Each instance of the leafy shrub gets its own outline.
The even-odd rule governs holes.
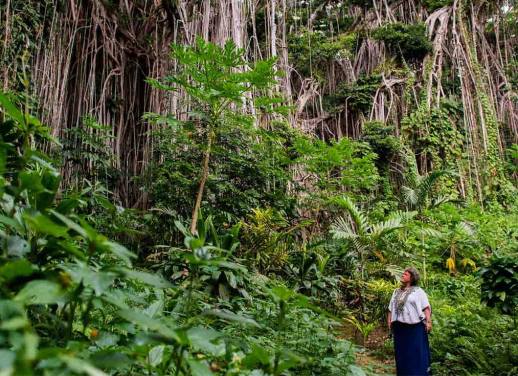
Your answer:
[[[359,142],[344,138],[329,143],[313,138],[300,137],[294,142],[293,151],[298,155],[294,162],[303,166],[309,172],[314,174],[314,185],[307,191],[314,197],[322,196],[326,197],[326,201],[336,195],[346,191],[356,195],[367,194],[374,188],[378,180],[378,174],[374,163],[375,155],[365,143]]]
[[[368,75],[370,76],[361,75],[355,83],[351,83],[342,82],[338,86],[335,94],[327,96],[325,99],[326,107],[328,110],[333,112],[346,110],[366,114],[371,110],[373,98],[381,83],[381,76],[377,75]]]
[[[426,34],[426,28],[423,23],[407,24],[397,22],[384,25],[373,31],[372,35],[374,39],[384,42],[386,46],[393,55],[409,61],[416,61],[421,60],[432,50],[432,46]]]
[[[292,213],[294,206],[294,199],[288,195],[288,190],[290,157],[284,147],[284,143],[289,142],[290,136],[288,132],[284,138],[280,130],[272,131],[249,128],[221,129],[217,141],[218,147],[213,150],[211,159],[210,174],[207,180],[203,202],[205,215],[212,215],[217,226],[246,217],[252,208],[265,206]],[[155,210],[149,225],[162,230],[152,232],[155,244],[176,244],[172,240],[159,236],[175,232],[174,220],[184,220],[190,217],[199,177],[199,162],[203,157],[202,141],[197,136],[178,129],[160,131],[157,148],[157,160],[151,166],[145,183],[148,187]]]
[[[510,318],[499,314],[495,311],[485,307],[478,302],[479,288],[476,280],[472,275],[453,279],[436,275],[431,280],[429,292],[433,313],[434,328],[430,337],[432,353],[432,371],[437,374],[444,375],[484,375],[493,374],[510,375],[515,373],[518,369],[517,357],[518,353],[518,331]]]
[[[422,102],[415,111],[402,120],[402,131],[410,141],[415,154],[425,154],[433,165],[435,169],[452,169],[454,172],[458,167],[458,159],[461,157],[464,150],[464,138],[462,129],[458,124],[462,111],[457,102],[449,101],[444,101],[439,108],[428,109],[426,103]]]
[[[344,33],[332,38],[322,31],[313,31],[303,30],[297,34],[289,34],[288,49],[290,56],[290,61],[294,63],[295,68],[302,76],[307,77],[312,76],[322,81],[325,79],[326,75],[325,67],[333,60],[346,57],[350,57],[356,46],[357,38],[357,33]]]
[[[497,307],[500,312],[507,314],[516,314],[516,307],[518,307],[518,262],[515,257],[498,257],[496,256],[491,259],[490,263],[479,271],[479,275],[481,279],[481,300],[490,307]]]
[[[397,153],[401,150],[402,146],[399,139],[393,134],[394,130],[393,126],[374,121],[364,123],[361,139],[369,144],[371,148],[377,155],[376,163],[379,169],[383,169]]]
[[[453,0],[423,0],[423,4],[429,12],[432,12],[440,8],[447,7],[445,6],[450,6],[453,4]]]

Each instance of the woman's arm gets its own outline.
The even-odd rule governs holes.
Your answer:
[[[392,323],[392,315],[390,311],[388,311],[387,318],[387,325],[390,330]]]
[[[431,311],[430,306],[427,306],[424,310],[425,317],[425,321],[426,329],[428,333],[431,332],[432,328],[431,313]]]

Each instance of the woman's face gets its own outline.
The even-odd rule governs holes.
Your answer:
[[[408,271],[404,271],[400,279],[400,281],[404,284],[410,283],[412,279],[411,273]]]

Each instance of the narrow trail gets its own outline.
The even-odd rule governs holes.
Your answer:
[[[373,354],[369,349],[363,348],[362,351],[358,351],[356,354],[356,364],[364,370],[368,376],[395,376],[395,366],[393,360],[383,360]]]
[[[376,328],[369,336],[365,344],[362,347],[362,341],[361,336],[352,325],[345,324],[342,331],[343,337],[357,344],[360,348],[356,355],[356,364],[363,369],[368,376],[393,376],[396,374],[394,361],[392,357],[382,357],[382,350],[388,337],[386,330],[381,327]]]

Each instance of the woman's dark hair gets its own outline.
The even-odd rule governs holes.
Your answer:
[[[419,272],[413,267],[409,267],[404,270],[405,272],[409,272],[411,276],[411,280],[410,283],[413,287],[414,286],[418,285],[420,278]]]

